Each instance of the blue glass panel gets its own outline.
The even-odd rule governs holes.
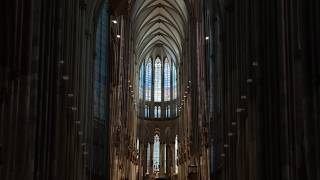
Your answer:
[[[162,85],[161,69],[162,69],[161,62],[160,58],[158,57],[155,62],[155,72],[154,85],[155,83],[154,92],[154,101],[157,102],[161,102],[161,83]]]
[[[151,59],[149,59],[146,64],[146,72],[145,87],[145,100],[147,101],[151,101],[151,97],[152,81],[152,64]]]
[[[144,64],[142,63],[140,68],[139,83],[139,99],[143,99],[143,91],[144,83],[143,85],[144,77]]]
[[[173,90],[173,94],[172,96],[173,100],[177,99],[177,76],[176,67],[173,63],[172,68],[172,76],[173,84],[172,82]]]
[[[165,60],[164,69],[164,101],[170,101],[170,83],[171,77],[170,66],[170,62],[167,57]]]

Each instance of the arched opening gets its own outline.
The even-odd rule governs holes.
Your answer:
[[[133,34],[133,57],[135,64],[136,88],[139,94],[137,100],[138,104],[137,109],[140,129],[142,129],[138,138],[143,139],[146,155],[142,162],[146,160],[147,164],[142,164],[144,170],[144,175],[148,178],[168,178],[172,177],[178,173],[177,160],[177,143],[178,126],[180,119],[178,110],[181,109],[181,100],[184,99],[185,93],[181,94],[181,80],[186,81],[180,76],[183,67],[181,66],[184,56],[183,52],[187,49],[186,37],[188,32],[188,15],[186,5],[184,1],[150,0],[137,0],[133,5],[131,18]],[[169,133],[160,139],[159,132],[164,132],[166,128],[173,130]],[[153,135],[152,141],[148,136]],[[154,131],[157,129],[158,134]]]
[[[99,14],[97,23],[96,34],[95,54],[94,67],[94,71],[93,75],[94,79],[93,84],[94,91],[93,96],[93,108],[92,135],[91,139],[95,139],[95,141],[90,141],[89,147],[86,147],[85,144],[81,144],[85,150],[89,155],[89,163],[88,167],[90,175],[98,178],[99,179],[103,179],[107,177],[107,158],[108,146],[106,143],[106,134],[108,134],[107,126],[108,120],[107,110],[108,98],[106,92],[108,88],[108,56],[109,26],[108,3],[106,0],[102,5]]]

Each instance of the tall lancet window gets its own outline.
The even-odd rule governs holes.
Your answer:
[[[146,63],[146,72],[145,87],[145,100],[147,101],[151,101],[151,97],[152,85],[152,63],[151,59],[148,59]]]
[[[177,74],[176,67],[173,63],[172,68],[172,82],[173,80],[172,85],[173,87],[172,94],[173,92],[172,97],[173,99],[177,99]]]
[[[139,99],[143,99],[143,95],[144,81],[144,63],[142,63],[140,67],[139,83]]]
[[[94,101],[93,108],[93,124],[92,129],[87,132],[92,132],[92,134],[87,134],[98,140],[94,142],[88,143],[88,149],[90,149],[88,152],[88,162],[90,162],[90,166],[88,168],[89,173],[97,175],[103,179],[107,179],[106,172],[107,167],[106,156],[106,152],[107,148],[105,141],[106,141],[105,136],[108,132],[105,125],[108,123],[108,74],[108,68],[109,60],[108,47],[107,45],[109,41],[109,16],[108,3],[104,2],[97,20],[96,39],[96,50],[95,48],[96,55],[94,63],[94,78],[92,83],[94,88],[93,101]]]
[[[163,58],[162,56],[158,56],[155,58],[151,57],[143,61],[139,67],[139,71],[138,75],[139,79],[138,81],[139,101],[139,116],[143,118],[147,118],[150,120],[154,118],[161,118],[166,119],[168,118],[173,119],[179,115],[174,111],[176,106],[177,92],[177,71],[175,63],[170,57]],[[163,110],[162,115],[160,114]]]
[[[170,66],[170,61],[166,57],[164,64],[164,101],[170,101],[170,87],[171,89],[170,85],[171,75],[170,69],[171,71]]]
[[[159,172],[160,168],[160,140],[159,135],[156,134],[154,137],[154,145],[153,160],[153,171],[155,172]]]
[[[154,91],[155,91],[154,94],[154,101],[157,102],[161,102],[161,88],[162,80],[161,73],[162,75],[161,70],[162,70],[161,61],[159,57],[157,57],[155,63],[155,77],[154,82],[155,86]]]

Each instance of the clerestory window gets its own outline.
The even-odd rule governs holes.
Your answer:
[[[153,58],[148,58],[140,65],[139,72],[139,98],[142,103],[140,107],[145,108],[142,110],[141,108],[141,114],[146,118],[168,118],[177,116],[177,112],[175,112],[176,107],[175,102],[177,98],[177,71],[175,63],[171,59],[167,57],[163,58],[159,57]],[[161,116],[161,109],[163,110],[163,114]],[[155,113],[150,113],[150,111]]]

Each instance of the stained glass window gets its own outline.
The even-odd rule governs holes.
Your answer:
[[[146,64],[146,79],[145,84],[146,82],[145,87],[145,100],[147,101],[151,101],[151,97],[152,83],[152,64],[151,59],[148,59],[147,63]]]
[[[90,162],[90,166],[88,168],[89,174],[95,174],[103,179],[107,179],[106,172],[107,167],[106,156],[106,151],[107,147],[105,141],[105,134],[107,133],[106,124],[108,120],[107,101],[108,103],[108,90],[107,86],[108,82],[108,66],[109,56],[108,52],[109,32],[109,18],[108,3],[104,2],[97,20],[96,43],[96,47],[95,51],[96,55],[94,63],[94,76],[93,83],[94,91],[93,98],[94,102],[93,107],[93,116],[94,120],[98,121],[99,127],[95,128],[95,132],[91,134],[93,138],[98,139],[93,143],[88,143],[88,148],[89,152],[88,157],[88,162]]]
[[[160,140],[159,135],[156,134],[154,137],[154,145],[153,160],[153,171],[155,172],[159,172],[160,168]]]
[[[177,99],[177,76],[176,67],[173,63],[172,68],[172,78],[173,82],[172,83],[173,89],[173,93],[172,97],[173,99]]]
[[[161,116],[161,107],[159,106],[155,106],[154,109],[154,117],[156,118],[160,118]]]
[[[154,92],[154,101],[157,102],[161,102],[161,86],[162,82],[161,73],[162,75],[161,71],[162,67],[161,65],[161,61],[159,57],[155,60],[155,74],[154,85],[155,83]]]
[[[143,99],[143,91],[144,83],[143,85],[144,81],[144,76],[143,78],[144,74],[144,64],[142,63],[140,68],[139,83],[139,99]]]
[[[164,101],[170,101],[170,82],[171,76],[170,67],[170,63],[168,59],[168,58],[165,59],[164,68]]]
[[[151,59],[153,58],[146,59],[144,63],[139,67],[139,83],[138,87],[139,95],[139,99],[144,100],[146,105],[149,107],[142,105],[145,109],[141,111],[142,116],[149,118],[150,117],[158,118],[162,117],[167,118],[171,117],[171,115],[175,115],[175,106],[171,106],[163,105],[161,104],[159,107],[159,102],[164,102],[162,101],[168,102],[177,99],[177,71],[176,66],[172,60],[169,57],[164,59],[164,62],[159,56],[155,59]],[[149,103],[151,101],[157,102],[157,105],[152,107]],[[163,111],[163,115],[161,117],[161,107]],[[167,103],[165,104],[171,104]]]
[[[158,107],[156,105],[154,108],[154,117],[157,118],[158,116]]]

